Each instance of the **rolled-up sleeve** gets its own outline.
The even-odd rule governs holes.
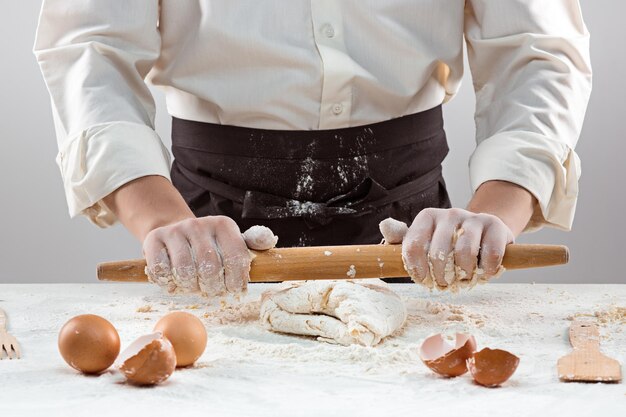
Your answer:
[[[42,7],[34,47],[34,51],[50,95],[59,151],[57,161],[61,171],[70,215],[84,214],[95,223],[103,227],[115,223],[115,217],[102,201],[104,197],[127,182],[148,175],[160,175],[169,179],[169,154],[154,129],[155,105],[144,79],[159,56],[160,42],[158,27],[158,0],[44,0]]]
[[[545,225],[567,230],[571,228],[577,202],[580,161],[574,150],[580,133],[591,89],[591,69],[589,53],[589,34],[582,18],[579,2],[574,0],[470,0],[466,2],[465,31],[469,60],[476,96],[476,110],[475,117],[477,146],[470,159],[470,179],[473,192],[485,181],[502,180],[522,186],[536,197],[538,204],[526,231],[535,230]]]

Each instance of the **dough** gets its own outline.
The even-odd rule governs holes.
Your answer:
[[[400,297],[390,289],[387,284],[379,280],[343,280],[341,281],[298,281],[282,284],[281,288],[263,293],[260,314],[260,321],[267,329],[278,332],[300,335],[315,336],[320,341],[344,345],[357,344],[368,346],[373,346],[402,327],[406,317],[406,308]]]
[[[259,225],[255,225],[246,230],[242,235],[243,238],[246,244],[249,249],[258,250],[268,250],[274,248],[277,243],[278,239],[268,227]]]
[[[398,244],[402,243],[404,237],[408,231],[408,227],[406,223],[390,218],[385,219],[379,223],[379,229],[383,237],[383,242],[387,244]]]

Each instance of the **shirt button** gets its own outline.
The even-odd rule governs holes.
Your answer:
[[[339,103],[335,104],[334,104],[332,108],[332,112],[336,115],[338,115],[342,113],[343,111],[343,105]]]
[[[328,38],[333,38],[335,35],[335,30],[332,25],[328,24],[324,24],[322,28],[322,33]]]

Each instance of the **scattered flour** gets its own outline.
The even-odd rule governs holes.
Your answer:
[[[626,415],[623,384],[563,384],[556,377],[556,360],[570,351],[567,333],[570,318],[588,312],[601,324],[601,333],[612,337],[602,339],[602,352],[626,363],[624,312],[625,285],[529,285],[492,283],[457,293],[435,292],[414,284],[393,284],[392,289],[404,299],[408,315],[404,328],[375,347],[329,345],[309,338],[284,335],[265,330],[257,319],[261,292],[273,288],[273,284],[251,284],[241,304],[207,305],[208,299],[186,295],[168,296],[155,286],[140,284],[22,284],[0,285],[0,305],[9,315],[11,333],[22,343],[23,359],[0,362],[3,385],[0,391],[0,415],[81,415],[88,409],[91,417],[111,416],[123,409],[125,414],[183,415],[196,413],[202,399],[211,398],[211,411],[217,415],[254,415],[260,417],[292,415],[295,408],[304,417],[327,415],[406,415],[417,410],[429,415],[497,415],[514,405],[516,417],[530,417],[542,415],[611,416]],[[150,390],[125,386],[113,371],[96,377],[83,377],[69,368],[57,352],[58,329],[72,316],[87,313],[102,315],[118,328],[123,348],[139,336],[150,332],[157,320],[171,310],[182,310],[196,306],[188,311],[199,316],[208,327],[208,347],[195,367],[178,371],[163,385]],[[503,348],[521,357],[519,369],[503,387],[493,391],[473,384],[464,376],[450,380],[436,376],[421,363],[418,356],[419,343],[434,333],[472,332],[479,347]],[[138,306],[152,305],[151,312],[137,313]],[[448,319],[460,315],[463,321]]]
[[[601,325],[605,325],[617,323],[618,324],[626,324],[626,307],[618,306],[612,306],[607,309],[598,310],[591,314],[587,313],[577,313],[573,315],[568,316],[568,320],[573,320],[580,317],[593,318],[597,319],[597,323]]]
[[[208,325],[239,325],[259,320],[260,300],[256,300],[235,304],[223,304],[220,309],[208,311],[202,315]]]
[[[153,311],[151,305],[143,305],[145,306],[138,307],[136,310],[136,312],[141,313],[147,313]]]
[[[346,274],[348,276],[351,278],[355,278],[356,274],[356,269],[354,265],[350,265],[350,266]]]
[[[312,191],[314,182],[313,181],[313,176],[312,176],[315,166],[315,161],[311,157],[307,157],[303,162],[301,166],[301,171],[298,176],[298,181],[296,186],[295,195],[294,195],[296,200],[300,199],[308,194]]]
[[[316,214],[317,208],[318,206],[314,203],[310,201],[290,200],[286,203],[290,213],[295,216],[310,215]]]

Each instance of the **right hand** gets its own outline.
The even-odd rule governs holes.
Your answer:
[[[209,216],[198,218],[188,218],[166,226],[155,228],[146,235],[143,244],[143,253],[147,263],[146,271],[150,280],[171,292],[200,292],[208,296],[220,296],[230,293],[238,293],[246,289],[249,276],[251,257],[238,226],[233,220],[225,216]]]

